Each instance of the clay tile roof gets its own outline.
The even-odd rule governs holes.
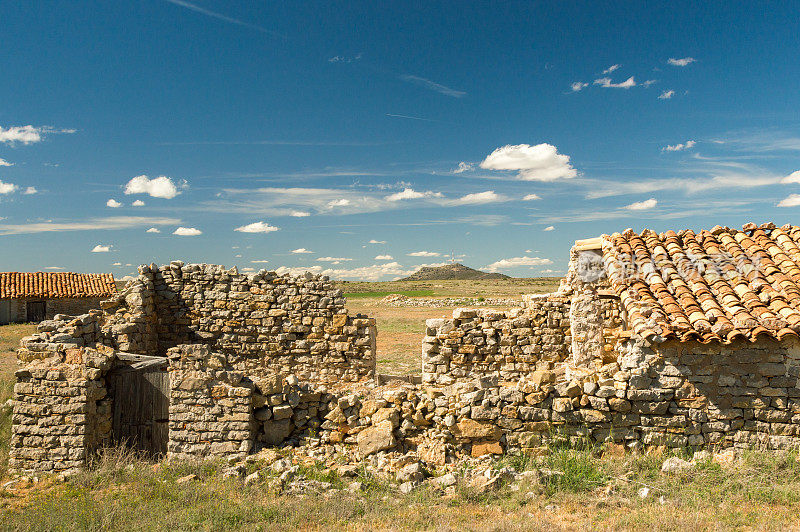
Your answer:
[[[8,272],[0,272],[0,299],[31,298],[72,298],[95,297],[110,297],[116,293],[116,285],[112,274],[82,274],[63,272],[50,273],[40,272],[30,273]]]
[[[646,229],[640,235],[631,229],[603,237],[603,258],[612,287],[620,299],[630,326],[636,334],[651,339],[676,338],[682,341],[695,340],[705,343],[712,341],[729,343],[741,337],[755,342],[759,336],[767,336],[780,340],[788,336],[800,336],[800,226],[747,223],[741,230],[718,226],[696,233],[690,230],[664,232],[660,234]]]

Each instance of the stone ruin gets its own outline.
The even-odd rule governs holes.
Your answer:
[[[508,311],[457,309],[451,319],[428,320],[422,344],[422,383],[394,382],[382,387],[376,381],[376,327],[373,318],[348,315],[342,295],[325,276],[290,277],[268,272],[246,275],[217,266],[172,263],[164,267],[142,266],[139,277],[100,309],[78,317],[61,316],[39,324],[38,333],[22,340],[15,388],[10,466],[16,472],[68,472],[83,467],[97,449],[120,442],[150,454],[169,458],[241,457],[265,447],[309,443],[362,457],[383,452],[412,450],[429,463],[442,464],[457,456],[533,452],[550,442],[612,442],[633,450],[648,446],[676,448],[788,448],[800,445],[800,344],[796,334],[763,334],[717,342],[669,336],[664,319],[656,324],[657,310],[624,304],[630,293],[618,285],[607,246],[579,244],[572,249],[569,273],[556,293],[525,297],[525,307]],[[649,317],[647,333],[631,328],[633,312]],[[586,276],[587,266],[600,268],[596,276]]]

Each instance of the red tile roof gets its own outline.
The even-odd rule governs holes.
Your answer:
[[[0,272],[0,299],[31,298],[71,298],[94,297],[110,297],[117,292],[113,274],[82,274],[62,272],[52,273],[37,272],[33,273],[5,272]]]
[[[603,236],[603,259],[611,285],[621,300],[629,326],[639,336],[655,340],[668,339],[731,342],[740,337],[754,342],[761,335],[781,339],[787,336],[797,336],[800,331],[800,226],[786,225],[779,228],[771,223],[759,225],[747,224],[740,230],[719,226],[697,233],[687,230],[658,233],[648,230],[638,234],[632,230]]]

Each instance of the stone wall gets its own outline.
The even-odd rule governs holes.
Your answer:
[[[253,447],[256,431],[253,409],[253,383],[240,372],[230,367],[224,354],[210,352],[207,346],[197,345],[189,345],[171,348],[168,352],[170,385],[168,458],[238,456],[245,456]]]
[[[103,375],[112,366],[113,354],[91,349],[30,342],[19,351],[19,358],[26,365],[15,372],[16,377],[9,458],[9,468],[14,471],[39,472],[70,472],[84,465],[92,452],[109,441],[111,434],[111,408]]]
[[[568,362],[577,365],[601,366],[615,359],[615,347],[622,333],[622,321],[617,298],[604,292],[602,296],[595,291],[569,296],[558,293],[543,295],[528,295],[524,296],[525,308],[500,311],[485,309],[455,309],[452,319],[432,319],[426,321],[426,335],[423,340],[422,359],[423,382],[444,384],[475,379],[484,376],[497,376],[502,381],[516,381],[538,369],[549,369]],[[576,363],[573,353],[581,353],[580,363]]]
[[[543,365],[548,367],[552,364],[566,359],[569,353],[569,303],[561,298],[541,298],[536,304],[530,303],[528,309],[516,309],[506,312],[484,309],[456,309],[453,313],[453,319],[431,319],[426,322],[427,328],[422,350],[423,382],[429,383],[448,384],[461,380],[470,380],[487,375],[495,375],[504,380],[516,380]]]

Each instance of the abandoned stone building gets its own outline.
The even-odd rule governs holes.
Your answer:
[[[38,333],[22,341],[15,393],[10,465],[15,471],[69,471],[83,466],[97,447],[122,441],[153,454],[175,458],[244,455],[260,447],[313,440],[362,457],[381,451],[416,451],[423,460],[439,464],[458,454],[476,456],[533,450],[551,440],[615,442],[634,450],[644,446],[789,448],[800,445],[800,227],[767,225],[660,233],[627,231],[576,242],[571,251],[569,271],[557,293],[525,297],[525,307],[506,311],[457,309],[451,319],[428,320],[422,344],[422,384],[375,386],[376,328],[373,318],[348,315],[342,295],[326,277],[284,277],[268,271],[249,276],[217,266],[172,263],[165,266],[142,266],[138,279],[89,314],[42,322]]]
[[[100,301],[108,298],[117,292],[113,274],[81,274],[65,272],[38,272],[32,273],[0,272],[0,325],[17,322],[37,322],[51,318],[57,314],[78,315],[99,307]]]

